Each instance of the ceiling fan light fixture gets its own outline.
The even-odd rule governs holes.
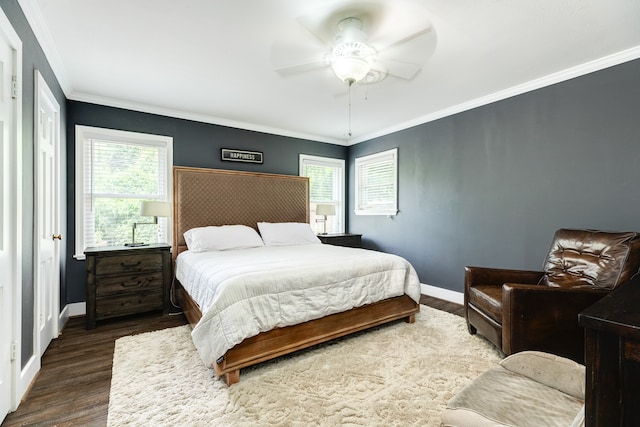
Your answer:
[[[339,31],[334,39],[331,60],[331,67],[338,78],[349,85],[356,83],[366,77],[370,70],[373,64],[376,51],[365,42],[367,38],[366,34],[362,30],[362,23],[360,19],[353,17],[341,20],[338,24]]]
[[[364,78],[368,74],[371,69],[371,64],[365,57],[351,56],[345,56],[335,57],[332,61],[331,65],[335,74],[339,79],[348,84],[356,83]]]

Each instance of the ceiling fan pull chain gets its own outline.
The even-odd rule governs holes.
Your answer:
[[[364,80],[365,91],[365,95],[364,100],[367,101],[368,101],[368,84],[369,80],[370,79],[366,78]]]
[[[351,127],[351,100],[351,87],[353,82],[349,80],[348,85],[348,99],[349,97],[348,104],[348,135],[350,138],[352,134]]]

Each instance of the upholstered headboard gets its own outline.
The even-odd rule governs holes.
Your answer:
[[[182,167],[175,166],[173,170],[173,184],[174,188],[173,203],[173,257],[187,249],[183,233],[194,227],[241,224],[257,228],[257,222],[309,222],[309,181],[307,177],[198,168]]]

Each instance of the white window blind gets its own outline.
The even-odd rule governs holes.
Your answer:
[[[359,215],[393,215],[397,214],[397,148],[387,151],[357,158],[355,161],[355,175],[356,183],[355,188],[356,208],[355,213]]]
[[[88,247],[122,245],[132,241],[132,229],[134,223],[153,223],[153,218],[140,216],[140,208],[142,200],[170,201],[170,173],[172,161],[172,139],[167,137],[77,126],[76,135],[76,258],[83,258],[83,251]],[[158,218],[158,224],[145,224],[136,227],[136,241],[145,243],[170,242],[170,229],[169,218]]]
[[[316,215],[316,208],[318,204],[334,204],[336,215],[326,217],[326,231],[329,233],[341,233],[345,231],[344,222],[344,185],[345,180],[344,175],[344,160],[324,157],[306,155],[302,154],[299,161],[300,175],[309,177],[310,193],[310,222],[313,229],[318,233],[324,232],[323,223],[316,220],[324,220],[324,217]]]

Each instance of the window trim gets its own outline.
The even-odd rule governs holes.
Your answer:
[[[75,248],[74,259],[85,260],[84,249],[84,217],[85,196],[84,179],[85,168],[84,159],[84,150],[85,142],[89,139],[103,139],[134,144],[151,145],[161,145],[166,147],[166,173],[167,181],[166,185],[167,201],[171,202],[173,191],[173,175],[172,171],[173,163],[173,138],[168,136],[150,134],[80,125],[75,125]],[[167,217],[167,243],[172,245],[172,217]]]
[[[311,164],[328,166],[329,167],[339,167],[341,171],[340,178],[341,179],[340,192],[342,206],[338,214],[340,217],[340,225],[338,233],[344,233],[346,229],[346,208],[347,204],[346,195],[346,181],[345,160],[343,159],[319,156],[304,154],[299,154],[299,176],[303,176],[305,160],[306,161]]]
[[[356,158],[354,172],[355,170],[355,209],[354,211],[356,215],[385,215],[390,216],[397,215],[398,211],[398,148],[394,148],[392,149]],[[360,205],[360,198],[359,198],[361,190],[360,185],[360,171],[361,167],[374,163],[380,159],[392,155],[394,172],[394,193],[393,207],[390,209],[379,209],[373,208],[363,209]]]

